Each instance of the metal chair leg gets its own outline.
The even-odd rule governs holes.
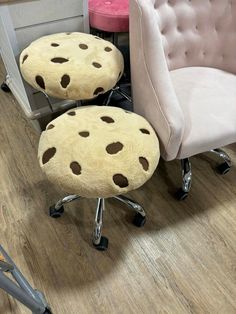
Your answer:
[[[53,113],[53,110],[52,103],[49,96],[47,95],[48,94],[43,91],[41,91],[44,95],[47,101],[49,107],[52,113]]]
[[[214,149],[209,152],[211,152],[215,154],[219,157],[223,159],[224,161],[223,163],[217,166],[217,169],[220,174],[225,174],[230,171],[231,165],[231,160],[228,154],[222,150],[220,149]]]
[[[104,104],[107,106],[109,106],[111,100],[111,96],[112,97],[114,93],[116,93],[123,97],[131,103],[132,103],[132,99],[127,93],[122,90],[120,86],[115,86],[110,92],[107,99],[105,100]]]
[[[119,45],[119,34],[118,33],[114,33],[113,31],[112,36],[112,42],[117,48]]]
[[[0,272],[0,288],[2,289],[23,304],[35,314],[44,314],[48,313],[48,314],[52,313],[47,303],[43,294],[38,291],[33,289],[22,274],[9,256],[4,249],[0,245],[0,252],[4,258],[2,261]],[[15,282],[3,273],[6,271],[9,272],[15,280]],[[4,265],[5,262],[5,267]]]
[[[105,199],[103,198],[98,198],[97,205],[95,220],[95,223],[93,235],[93,244],[96,248],[97,249],[103,251],[107,249],[108,247],[108,240],[107,238],[102,236],[103,217],[103,212],[105,209]]]
[[[46,92],[42,91],[36,91],[32,94],[34,95],[39,94],[39,93],[44,95],[46,99],[51,112],[53,113],[54,111],[53,110],[52,103],[50,99],[50,98]]]
[[[131,103],[132,103],[132,98],[125,92],[121,90],[121,87],[120,87],[115,91],[119,94]]]
[[[50,207],[49,210],[49,215],[53,218],[57,218],[61,217],[64,212],[64,204],[69,203],[73,201],[81,199],[82,198],[78,195],[69,195],[60,200],[55,204]]]
[[[136,213],[133,220],[133,224],[138,227],[143,227],[146,222],[146,214],[142,206],[136,202],[125,196],[121,195],[117,196],[114,196],[113,198],[123,203],[129,207],[129,208],[133,209]]]
[[[182,176],[182,188],[184,192],[189,192],[191,187],[192,180],[192,176],[191,165],[189,158],[186,158],[181,160]]]
[[[107,106],[109,106],[111,99],[112,96],[115,90],[116,89],[112,89],[109,94],[107,99],[104,101],[104,105]]]
[[[137,213],[138,213],[144,217],[146,216],[146,214],[143,208],[140,204],[125,196],[121,195],[117,196],[114,196],[113,198],[125,204],[132,209]]]
[[[176,198],[179,200],[183,200],[187,197],[190,190],[192,181],[192,177],[191,164],[189,158],[186,158],[181,160],[182,178],[182,188],[177,191],[176,194]]]

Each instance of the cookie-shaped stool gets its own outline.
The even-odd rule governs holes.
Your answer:
[[[107,248],[108,244],[107,238],[101,236],[102,220],[105,198],[113,197],[137,211],[133,222],[137,226],[143,226],[145,222],[145,212],[140,205],[126,197],[120,195],[138,188],[144,184],[152,175],[159,161],[159,144],[156,134],[148,122],[141,116],[119,108],[103,106],[86,106],[71,110],[50,122],[40,139],[38,155],[41,168],[52,183],[61,187],[71,195],[64,198],[50,208],[50,215],[55,218],[60,217],[64,210],[63,205],[81,197],[98,199],[93,241],[97,249],[103,250]]]
[[[31,43],[27,48],[23,50],[20,56],[20,67],[22,75],[27,82],[36,89],[41,91],[52,97],[63,99],[80,100],[91,99],[112,89],[121,77],[124,69],[124,63],[122,54],[113,44],[98,37],[84,33],[75,32],[71,33],[62,33],[45,36]]]

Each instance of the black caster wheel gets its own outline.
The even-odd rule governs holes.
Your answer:
[[[102,236],[99,244],[94,244],[93,242],[94,247],[98,250],[100,251],[104,251],[108,249],[108,242],[109,244],[108,238],[107,238],[103,236]]]
[[[44,313],[42,314],[52,314],[52,311],[50,309],[46,309]]]
[[[2,91],[7,92],[5,93],[10,93],[11,91],[7,84],[6,83],[2,83],[1,86]]]
[[[143,227],[145,225],[146,221],[146,217],[142,216],[140,213],[136,213],[133,220],[133,224],[137,227]]]
[[[186,192],[181,189],[179,189],[175,194],[176,199],[181,201],[186,199],[188,196],[188,192]]]
[[[63,206],[58,210],[55,209],[55,205],[52,205],[49,209],[49,213],[50,217],[55,218],[60,218],[64,212],[64,208]]]
[[[221,164],[218,166],[217,165],[217,170],[219,174],[224,175],[229,172],[230,168],[230,166],[225,162]]]

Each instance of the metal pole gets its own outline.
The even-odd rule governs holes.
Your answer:
[[[0,288],[2,289],[23,304],[33,312],[33,313],[38,314],[43,314],[45,311],[45,306],[37,301],[29,295],[21,288],[18,286],[4,274],[0,271]]]
[[[12,275],[19,285],[26,293],[39,302],[41,301],[39,297],[35,291],[27,281],[24,277],[23,275],[10,257],[0,244],[0,251],[8,263],[12,265],[13,267],[12,271],[11,269],[10,271]]]

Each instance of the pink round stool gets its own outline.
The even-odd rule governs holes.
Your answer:
[[[89,0],[89,10],[90,26],[94,28],[102,31],[114,33],[125,32],[129,32],[129,0]]]

